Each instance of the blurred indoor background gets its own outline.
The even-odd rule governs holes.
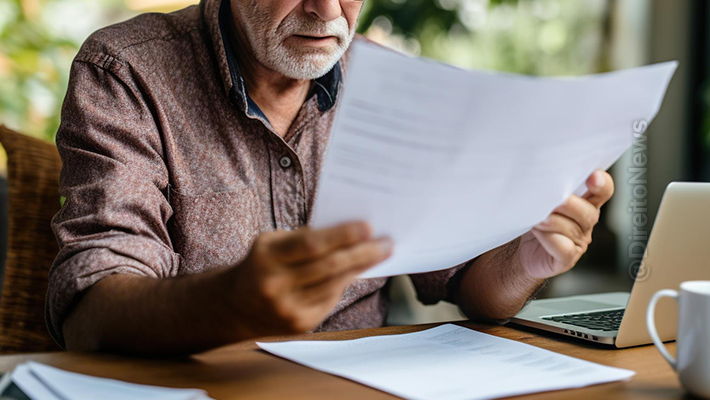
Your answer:
[[[648,202],[648,222],[645,227],[650,229],[665,186],[672,180],[709,180],[710,176],[710,113],[709,108],[710,5],[704,0],[365,0],[365,9],[360,22],[360,32],[372,39],[406,53],[433,58],[459,67],[547,76],[577,75],[609,71],[669,60],[679,60],[680,64],[661,111],[648,132],[648,170],[640,179],[645,182],[634,181],[630,156],[625,157],[611,169],[618,188],[614,199],[605,209],[590,250],[574,270],[553,280],[541,296],[554,296],[629,289],[638,265],[631,236],[633,224],[630,202],[634,199],[633,190],[645,189]],[[94,30],[144,12],[167,12],[191,5],[197,1],[155,0],[0,0],[0,123],[29,135],[52,142],[60,121],[60,108],[66,88],[71,61],[84,39]],[[457,309],[451,305],[423,306],[413,300],[413,291],[407,279],[398,279],[392,288],[394,304],[389,323],[399,324],[460,319]],[[0,255],[4,258],[7,222],[5,169],[0,167]],[[0,153],[0,165],[4,164],[4,155]]]

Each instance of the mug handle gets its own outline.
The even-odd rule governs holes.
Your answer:
[[[670,355],[657,333],[655,322],[655,310],[657,302],[664,297],[672,297],[677,301],[679,295],[677,291],[669,289],[665,289],[657,292],[653,295],[648,305],[646,322],[649,333],[654,344],[658,349],[661,354],[672,367],[675,371],[677,368],[677,363],[675,358]]]

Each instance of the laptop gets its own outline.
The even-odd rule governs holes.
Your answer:
[[[677,290],[681,282],[692,280],[710,280],[710,183],[672,182],[665,190],[657,216],[631,292],[616,292],[548,299],[534,300],[512,319],[512,323],[619,348],[623,348],[652,343],[646,327],[646,310],[651,297],[656,291],[668,288]],[[659,335],[663,341],[675,340],[677,319],[677,304],[671,300],[659,302],[656,313],[656,322]]]

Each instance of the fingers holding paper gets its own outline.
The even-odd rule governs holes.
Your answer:
[[[523,235],[520,245],[520,260],[527,273],[534,278],[542,279],[552,277],[565,272],[572,268],[586,251],[592,240],[592,232],[599,220],[600,208],[612,197],[614,190],[614,183],[612,178],[607,172],[596,170],[586,181],[588,190],[582,197],[571,195],[566,202],[556,208],[545,220]]]
[[[366,270],[389,257],[392,252],[392,241],[387,238],[374,238],[369,224],[362,222],[352,222],[321,229],[313,229],[306,227],[291,231],[264,232],[256,238],[248,255],[239,265],[229,271],[226,283],[232,313],[250,323],[250,336],[262,336],[291,333],[302,333],[316,328],[339,301],[347,285]]]

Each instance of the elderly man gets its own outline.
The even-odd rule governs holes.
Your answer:
[[[347,62],[347,53],[363,3],[350,0],[203,0],[201,4],[172,14],[149,14],[100,30],[87,40],[74,61],[57,142],[64,163],[60,187],[67,201],[52,223],[61,247],[51,271],[47,303],[47,319],[50,332],[59,344],[74,350],[98,349],[154,354],[190,353],[257,336],[319,330],[338,330],[382,326],[388,309],[387,279],[357,280],[358,274],[389,257],[393,244],[388,238],[373,237],[367,222],[354,222],[321,230],[308,229],[317,182]],[[453,301],[471,318],[504,319],[514,315],[547,279],[571,269],[586,250],[601,207],[612,195],[613,183],[609,175],[598,170],[587,180],[588,192],[584,197],[573,196],[530,232],[467,263],[437,272],[411,276],[422,302]]]

